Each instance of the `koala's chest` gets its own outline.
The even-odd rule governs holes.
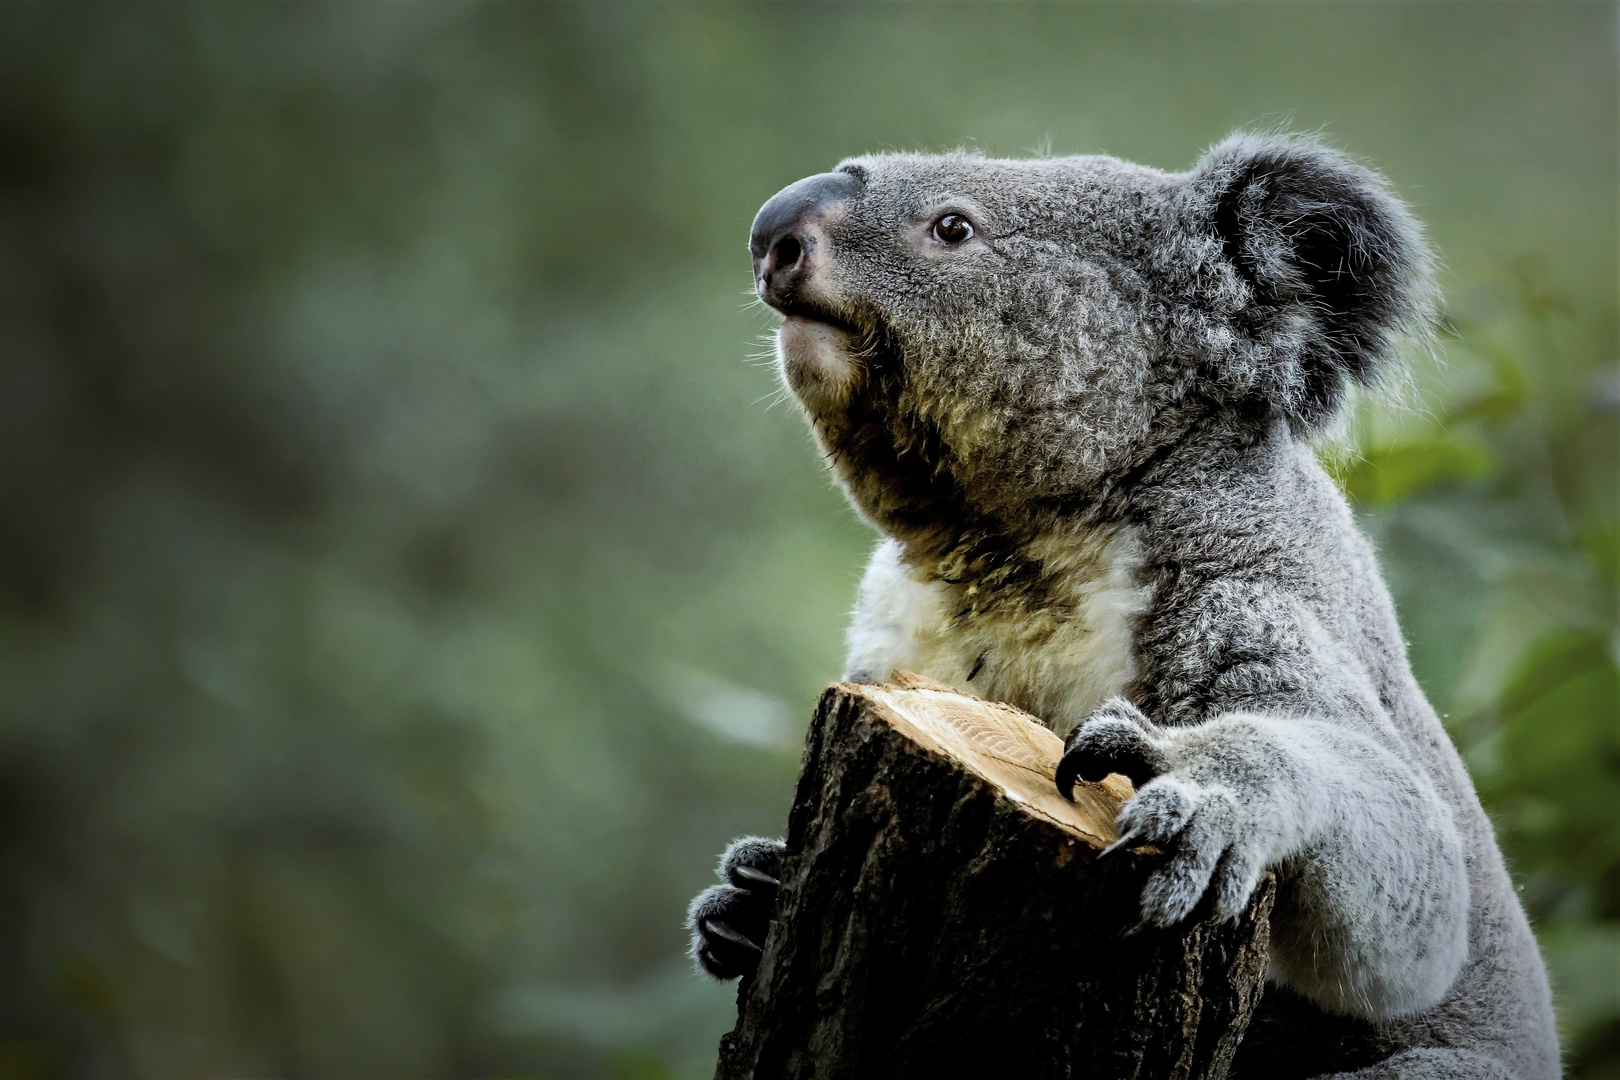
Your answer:
[[[1013,604],[984,603],[974,588],[923,580],[897,565],[887,588],[904,593],[877,604],[889,625],[874,626],[879,655],[860,657],[861,633],[851,632],[851,669],[882,679],[894,667],[906,668],[992,700],[1009,702],[1040,718],[1061,735],[1109,697],[1123,692],[1139,673],[1134,644],[1137,624],[1148,603],[1148,591],[1139,583],[1140,546],[1135,535],[1121,531],[1041,551],[1047,571],[1042,593]]]

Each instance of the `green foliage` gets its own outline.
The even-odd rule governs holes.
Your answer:
[[[1490,445],[1442,433],[1424,439],[1368,449],[1353,459],[1334,457],[1329,459],[1330,470],[1348,496],[1361,505],[1376,506],[1395,504],[1432,489],[1457,484],[1480,484],[1497,473],[1497,463]]]
[[[1363,406],[1357,444],[1336,465],[1381,547],[1420,678],[1451,722],[1510,845],[1589,1075],[1619,1059],[1614,858],[1612,710],[1615,529],[1615,23],[1605,6],[1243,5],[239,4],[6,6],[0,41],[0,952],[0,1076],[705,1076],[735,992],[693,979],[682,956],[681,912],[732,835],[780,831],[810,702],[837,669],[842,622],[870,536],[831,490],[769,368],[745,363],[770,320],[746,306],[745,230],[756,207],[785,182],[871,149],[975,144],[995,153],[1103,151],[1178,169],[1231,127],[1283,118],[1368,156],[1416,201],[1448,263],[1456,333],[1416,415]]]
[[[1485,793],[1495,807],[1504,838],[1519,855],[1520,871],[1552,875],[1567,888],[1585,892],[1595,914],[1620,919],[1620,815],[1615,812],[1620,793],[1620,671],[1615,664],[1612,635],[1604,630],[1563,630],[1554,632],[1534,645],[1507,683],[1500,702],[1498,763],[1487,778]]]

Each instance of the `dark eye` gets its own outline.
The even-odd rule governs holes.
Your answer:
[[[973,237],[975,231],[971,222],[965,217],[959,214],[952,213],[944,215],[935,222],[931,231],[932,237],[938,242],[949,245],[958,245]]]

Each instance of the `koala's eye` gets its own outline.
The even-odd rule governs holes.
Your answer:
[[[963,243],[975,235],[974,227],[967,218],[959,214],[950,213],[944,215],[935,222],[931,230],[932,237],[941,244],[956,245]]]

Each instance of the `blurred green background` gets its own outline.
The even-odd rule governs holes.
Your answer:
[[[997,154],[1106,152],[1176,170],[1239,124],[1316,129],[1386,171],[1427,222],[1446,260],[1450,326],[1440,363],[1419,359],[1412,408],[1361,407],[1348,444],[1325,450],[1381,548],[1420,678],[1451,725],[1495,817],[1551,964],[1578,1077],[1620,1076],[1620,726],[1616,664],[1616,305],[1617,17],[1613,4],[1042,5],[6,4],[0,29],[0,1077],[431,1076],[706,1077],[734,992],[693,977],[683,957],[682,909],[732,835],[781,831],[809,705],[839,668],[841,627],[871,535],[830,488],[792,406],[768,407],[776,379],[756,358],[772,319],[747,303],[746,229],[757,206],[785,183],[868,149],[976,146]]]

